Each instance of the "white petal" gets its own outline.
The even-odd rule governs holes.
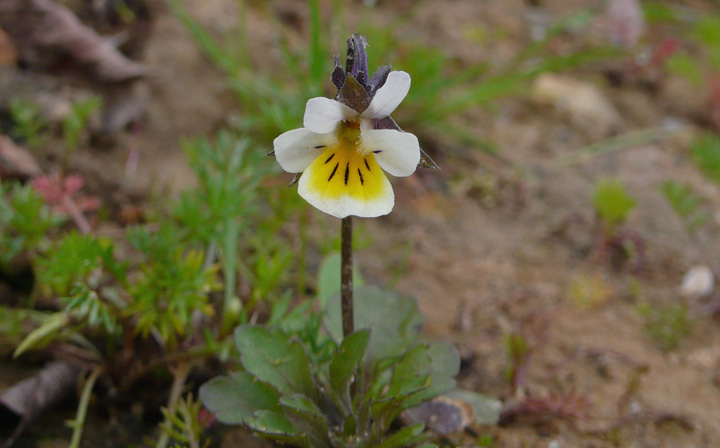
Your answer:
[[[411,175],[416,169],[420,161],[420,152],[419,143],[417,137],[410,133],[394,130],[385,129],[381,130],[362,130],[362,141],[363,149],[373,152],[378,163],[385,171],[396,177],[403,177]]]
[[[321,134],[333,132],[336,128],[339,122],[351,117],[358,115],[356,111],[343,104],[331,99],[322,97],[316,97],[307,101],[304,119],[304,126],[311,131]]]
[[[320,134],[312,132],[304,128],[300,128],[283,133],[273,141],[273,145],[277,161],[284,170],[291,173],[298,173],[303,171],[323,152],[325,147],[332,143],[335,137],[332,133],[328,134]]]
[[[410,89],[411,81],[409,74],[403,71],[395,71],[390,72],[385,83],[376,93],[367,109],[362,114],[363,117],[370,118],[383,118],[390,115],[404,99]]]

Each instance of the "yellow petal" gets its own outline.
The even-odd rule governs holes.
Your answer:
[[[363,217],[374,217],[387,214],[392,210],[394,203],[394,195],[390,183],[372,153],[363,156],[355,147],[344,142],[327,148],[304,172],[299,182],[299,194],[312,205],[324,212],[341,218],[351,215]]]

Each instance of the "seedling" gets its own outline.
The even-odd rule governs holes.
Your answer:
[[[624,186],[620,181],[612,179],[602,179],[596,184],[593,196],[593,203],[596,213],[605,232],[611,238],[614,234],[617,226],[623,224],[626,220],[629,213],[636,205],[636,200],[628,194]]]
[[[628,194],[624,186],[620,181],[613,179],[602,179],[596,183],[592,198],[598,225],[593,251],[599,259],[604,260],[608,259],[612,260],[614,256],[620,256],[624,260],[632,260],[634,269],[640,269],[644,255],[644,245],[640,237],[626,230],[622,231],[619,230],[626,221],[629,214],[636,205],[636,200]]]

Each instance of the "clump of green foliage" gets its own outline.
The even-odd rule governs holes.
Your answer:
[[[436,446],[424,443],[429,437],[424,432],[425,424],[420,422],[388,434],[392,423],[401,412],[454,389],[460,361],[459,355],[454,346],[444,343],[425,343],[418,338],[422,317],[414,300],[396,293],[373,288],[363,287],[356,290],[356,326],[362,328],[343,339],[340,318],[340,301],[337,295],[330,301],[324,318],[331,346],[327,356],[321,359],[312,356],[312,350],[299,339],[288,336],[283,330],[260,326],[242,325],[235,330],[235,340],[240,356],[241,371],[211,380],[200,389],[200,398],[222,423],[242,424],[262,436],[273,440],[307,448]],[[480,406],[491,407],[498,413],[493,400],[480,400]]]
[[[707,178],[720,185],[720,137],[713,134],[708,133],[695,140],[691,146],[691,154],[698,167]]]
[[[624,186],[619,180],[613,179],[601,179],[595,186],[592,198],[593,205],[597,215],[601,223],[608,234],[613,235],[617,226],[624,223],[627,219],[628,214],[633,210],[636,205],[636,200],[628,194]]]
[[[640,303],[637,307],[638,312],[645,318],[645,329],[647,333],[660,347],[664,351],[670,351],[676,348],[682,338],[690,332],[691,328],[691,324],[688,314],[688,307],[683,304],[673,304],[663,307],[653,307],[647,303]]]
[[[41,132],[48,126],[41,114],[41,108],[37,105],[31,102],[19,99],[15,99],[10,102],[10,115],[14,125],[13,131],[14,135],[25,141],[28,147],[32,149],[38,149],[46,137]]]
[[[3,260],[9,260],[21,253],[28,253],[35,274],[34,297],[52,299],[59,311],[28,317],[9,311],[6,317],[18,320],[5,326],[21,339],[15,349],[15,356],[51,345],[73,344],[77,352],[94,361],[93,379],[102,373],[121,391],[148,374],[150,366],[166,366],[178,383],[171,401],[178,404],[189,370],[207,356],[227,357],[231,345],[228,336],[235,325],[245,323],[249,318],[243,307],[243,301],[250,310],[266,297],[283,297],[282,307],[273,305],[273,319],[278,326],[287,321],[302,322],[303,315],[290,308],[289,297],[279,291],[286,279],[276,273],[282,268],[272,265],[276,252],[257,254],[256,247],[275,248],[283,244],[277,233],[278,223],[272,212],[262,206],[273,189],[262,189],[261,184],[270,172],[263,153],[231,133],[221,133],[214,143],[204,139],[185,142],[184,147],[197,174],[198,184],[181,194],[180,199],[168,205],[169,213],[150,216],[157,222],[128,229],[124,241],[71,231],[52,235],[49,231],[62,223],[31,186],[3,185],[0,201],[0,228],[2,232]],[[254,301],[240,300],[236,284],[238,276],[247,279],[252,289],[261,288],[264,295]],[[189,404],[185,411],[169,403],[165,428],[196,433],[193,425],[178,429],[179,413],[192,410]],[[80,409],[73,439],[79,444],[83,418]],[[163,361],[163,352],[182,351],[181,361],[170,359]],[[168,444],[171,430],[161,434],[161,447]],[[308,322],[294,327],[307,332]],[[87,381],[84,386],[91,389],[95,382]],[[215,318],[215,309],[222,310],[219,318]],[[221,298],[216,293],[221,289],[225,290]],[[120,244],[124,247],[121,252],[115,249]]]
[[[18,255],[22,253],[35,253],[44,249],[51,243],[48,237],[51,230],[64,222],[63,218],[53,213],[45,203],[41,195],[28,185],[2,183],[0,187],[0,268],[5,267]]]

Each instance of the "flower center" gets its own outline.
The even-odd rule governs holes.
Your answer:
[[[361,151],[361,145],[360,141],[361,137],[360,123],[350,120],[341,122],[338,126],[337,131],[338,146],[348,149],[354,148],[359,154]]]

